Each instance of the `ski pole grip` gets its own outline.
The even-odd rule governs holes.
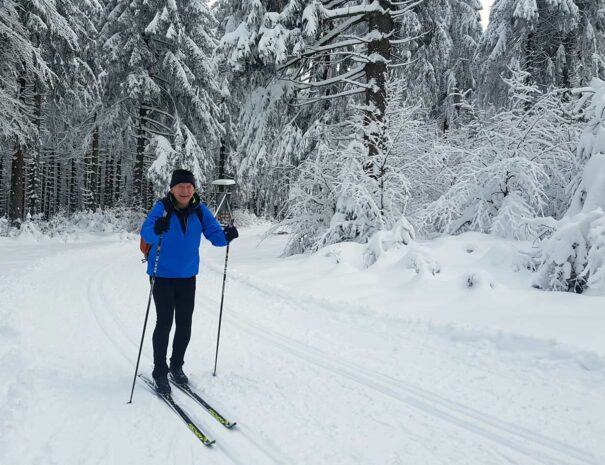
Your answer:
[[[161,234],[160,234],[155,257],[153,272],[153,277],[155,280],[156,274],[157,276],[157,271],[159,264],[159,259],[162,241],[164,233],[163,233]],[[166,218],[168,214],[168,210],[166,209],[165,209],[163,214],[163,218]]]

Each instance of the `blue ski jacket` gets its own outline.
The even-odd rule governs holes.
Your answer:
[[[166,198],[156,203],[143,223],[140,234],[144,241],[152,246],[148,256],[147,274],[152,276],[159,237],[153,230],[156,220],[164,215],[168,204],[168,209],[170,228],[163,236],[157,272],[157,277],[172,278],[189,278],[197,275],[199,271],[199,251],[202,233],[215,246],[227,246],[223,229],[208,208],[199,200],[199,196],[195,194],[187,209],[181,210],[175,207],[170,193]],[[197,207],[201,209],[201,222],[196,211]]]

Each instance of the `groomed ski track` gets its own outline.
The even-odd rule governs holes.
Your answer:
[[[373,316],[370,310],[299,296],[238,273],[236,260],[227,288],[218,376],[212,377],[222,266],[220,250],[206,253],[198,281],[193,334],[185,368],[192,381],[216,408],[238,424],[233,430],[226,430],[176,388],[173,396],[216,443],[211,450],[201,445],[166,406],[140,385],[135,391],[133,405],[126,405],[149,288],[133,241],[106,240],[47,249],[42,256],[16,262],[8,273],[0,273],[2,297],[0,359],[5,386],[0,392],[0,464],[194,464],[395,464],[489,464],[598,465],[603,463],[603,447],[597,440],[603,430],[603,372],[582,369],[571,354],[552,355],[535,347],[528,351],[508,350],[488,339],[455,337],[446,327]],[[151,370],[151,315],[141,367],[144,372]]]

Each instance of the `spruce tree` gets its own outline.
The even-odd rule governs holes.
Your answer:
[[[511,77],[513,63],[518,63],[521,71],[528,71],[527,85],[535,83],[542,92],[555,88],[570,88],[587,84],[592,77],[604,77],[605,35],[605,17],[603,0],[496,0],[492,7],[488,26],[480,44],[477,63],[480,102],[485,107],[491,105],[497,108],[505,107],[508,97],[508,89],[503,79]]]
[[[122,123],[125,119],[130,126],[131,133],[135,135],[133,169],[133,203],[138,206],[148,206],[152,200],[147,194],[146,184],[150,179],[156,185],[156,195],[165,188],[170,172],[175,168],[186,168],[192,170],[199,181],[204,183],[206,174],[212,167],[223,127],[220,123],[218,101],[220,92],[216,80],[216,70],[211,55],[215,42],[212,33],[215,21],[205,1],[163,0],[123,2],[116,0],[107,5],[106,21],[102,28],[103,49],[106,55],[105,97],[110,105],[119,107],[113,115]]]

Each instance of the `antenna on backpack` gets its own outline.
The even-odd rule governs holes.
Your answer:
[[[231,189],[237,184],[233,179],[219,179],[212,182],[215,190],[214,194],[217,207],[214,216],[222,226],[233,225],[233,216],[231,208],[231,199],[232,193]],[[218,328],[216,349],[213,376],[216,376],[217,363],[221,329],[222,315],[223,309],[229,252],[229,243],[226,248],[225,261],[222,288],[220,307]]]

